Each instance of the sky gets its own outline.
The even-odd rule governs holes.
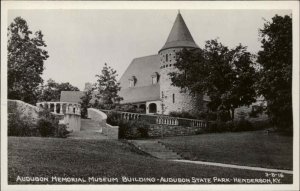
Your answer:
[[[38,10],[25,10],[9,10],[8,15],[8,24],[12,22],[15,17],[20,16],[27,21],[30,30],[34,32],[40,29],[44,35],[44,40],[47,45],[46,49],[50,57],[45,62],[45,69],[43,75],[45,82],[50,78],[58,82],[68,82],[82,90],[86,82],[96,83],[96,79],[95,75],[100,73],[105,62],[117,71],[119,79],[134,58],[157,54],[166,41],[179,10],[66,10],[58,9]],[[265,22],[270,21],[275,14],[282,15],[291,15],[291,11],[287,10],[247,10],[180,10],[183,17],[195,41],[201,48],[204,47],[205,41],[217,38],[222,44],[231,48],[236,46],[240,43],[245,46],[247,46],[249,51],[255,54],[261,49],[261,44],[259,38],[259,29],[263,28]]]

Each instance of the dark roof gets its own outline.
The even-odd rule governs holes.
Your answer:
[[[159,84],[155,84],[155,85],[146,86],[142,87],[136,87],[124,89],[119,92],[119,94],[124,100],[120,103],[133,103],[151,101],[155,101],[160,99],[160,88]]]
[[[82,91],[61,91],[60,103],[61,102],[69,102],[78,103],[82,100],[80,99],[84,94],[84,92]]]
[[[119,81],[120,82],[121,90],[118,94],[124,99],[121,103],[137,102],[159,100],[160,93],[160,89],[159,84],[152,85],[152,76],[155,72],[159,73],[160,69],[160,63],[158,55],[150,55],[152,56],[147,56],[134,59],[129,66],[122,76]],[[136,83],[134,87],[129,87],[129,81],[134,75],[136,79]]]
[[[61,91],[60,102],[67,102],[80,103],[81,101],[81,99],[80,98],[84,96],[85,91]],[[90,102],[93,103],[94,103],[97,98],[96,97],[97,91],[93,91],[95,92],[92,92],[93,96]]]
[[[129,88],[129,79],[131,79],[133,75],[136,79],[137,80],[135,86],[136,87],[140,87],[147,86],[152,84],[152,80],[151,75],[152,75],[156,72],[160,72],[160,64],[159,55],[150,55],[152,56],[147,56],[133,59],[133,60],[124,73],[121,77],[119,81],[122,88],[123,89]]]
[[[167,40],[165,44],[159,52],[166,49],[171,48],[181,47],[194,48],[199,48],[197,44],[194,41],[192,36],[183,19],[180,13],[178,13],[178,14],[175,21]]]

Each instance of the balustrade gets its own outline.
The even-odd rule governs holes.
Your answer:
[[[156,123],[159,124],[171,125],[175,125],[175,126],[179,124],[178,121],[178,119],[174,117],[164,116],[158,116],[156,120]]]
[[[117,111],[120,115],[121,118],[127,120],[137,120],[143,118],[141,119],[146,119],[150,117],[152,118],[153,117],[154,118],[151,123],[159,124],[163,125],[182,126],[188,126],[195,127],[206,128],[207,126],[207,122],[202,120],[191,119],[174,117],[163,115],[150,115],[137,113],[133,113],[127,112]],[[110,110],[100,110],[108,114],[113,111]]]
[[[56,115],[73,114],[81,115],[80,114],[80,109],[81,105],[77,103],[63,102],[40,102],[35,105],[40,108],[49,109],[51,113],[55,114]]]

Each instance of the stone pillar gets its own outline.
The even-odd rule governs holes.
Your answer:
[[[63,103],[60,103],[60,114],[63,114]]]
[[[57,113],[56,108],[56,103],[54,103],[54,113],[56,114]]]

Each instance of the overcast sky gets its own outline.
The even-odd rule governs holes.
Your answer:
[[[177,14],[178,10],[14,10],[10,10],[8,16],[8,22],[11,23],[15,17],[20,16],[28,22],[29,27],[32,31],[41,30],[44,35],[44,39],[47,45],[46,49],[50,56],[46,62],[43,77],[45,81],[51,78],[58,82],[69,82],[73,85],[79,87],[82,91],[85,82],[96,82],[95,74],[99,74],[105,62],[116,70],[120,77],[134,58],[139,57],[156,54],[164,44],[167,38]],[[291,11],[285,10],[181,10],[182,15],[195,41],[200,47],[204,47],[205,41],[217,38],[226,46],[233,47],[240,43],[248,48],[249,52],[256,53],[260,49],[259,32],[266,20],[270,20],[275,14],[282,15],[291,15]]]

